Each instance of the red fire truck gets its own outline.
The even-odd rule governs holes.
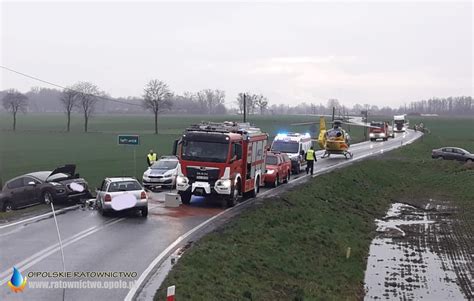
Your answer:
[[[183,204],[189,204],[193,195],[204,196],[216,196],[220,198],[224,206],[234,206],[240,197],[245,194],[256,196],[264,180],[266,150],[268,135],[247,123],[224,122],[220,123],[203,122],[192,126],[186,129],[181,138],[177,143],[176,150],[181,168],[178,172],[176,186]]]
[[[377,121],[372,121],[370,124],[371,127],[369,129],[369,135],[370,141],[375,141],[378,139],[383,139],[383,141],[387,141],[387,140],[390,136],[389,130],[389,126],[387,122]]]

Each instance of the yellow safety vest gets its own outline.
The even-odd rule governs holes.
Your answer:
[[[150,163],[151,164],[155,162],[157,158],[157,157],[156,153],[152,154],[148,154],[147,157]]]
[[[315,160],[314,155],[314,150],[310,149],[307,152],[306,156],[306,160],[309,161],[309,160],[313,161]]]

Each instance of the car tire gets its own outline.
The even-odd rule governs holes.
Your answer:
[[[467,159],[466,162],[469,163],[470,163],[474,162],[473,159]]]
[[[53,203],[53,196],[51,192],[47,190],[42,193],[42,200],[44,204],[49,205],[52,201]]]
[[[289,183],[290,181],[291,176],[291,172],[292,171],[288,170],[286,178],[284,182],[285,183]]]
[[[101,202],[99,201],[96,202],[97,210],[102,216],[107,216],[107,214],[105,210],[104,210]]]
[[[190,204],[192,196],[190,193],[184,192],[178,192],[179,196],[180,194],[181,201],[183,204],[188,205]]]
[[[275,177],[275,181],[272,183],[272,187],[276,188],[277,186],[278,188],[279,182],[279,174],[277,173]]]
[[[148,215],[148,207],[146,207],[141,209],[140,210],[141,216],[143,217],[147,217]]]
[[[2,211],[7,212],[11,212],[13,209],[13,205],[10,201],[6,201],[3,206]]]
[[[300,165],[297,165],[294,170],[294,174],[298,175],[300,173],[301,169],[300,170]]]

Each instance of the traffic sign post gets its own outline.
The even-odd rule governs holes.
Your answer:
[[[118,145],[124,145],[124,147],[131,146],[133,147],[133,152],[134,168],[134,172],[133,176],[136,177],[136,146],[140,146],[140,136],[138,135],[118,135],[117,137]]]

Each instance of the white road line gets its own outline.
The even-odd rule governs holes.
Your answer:
[[[23,270],[27,269],[51,255],[59,250],[59,242],[36,253],[24,260],[12,266]],[[62,241],[64,247],[68,246],[101,230],[109,226],[117,223],[126,219],[127,218],[116,218],[109,220],[104,224],[95,226],[82,231]],[[10,269],[5,271],[0,274],[0,285],[7,283],[10,279],[8,275],[11,275],[12,271]],[[153,209],[161,206],[157,205],[155,206],[150,206],[149,209]]]
[[[191,235],[199,230],[212,221],[218,218],[229,211],[244,203],[239,203],[237,206],[229,208],[222,212],[203,222],[197,226],[191,229],[183,235],[179,237],[155,258],[143,272],[128,293],[124,300],[125,301],[130,301],[134,299],[135,295],[158,263],[165,258],[165,256],[173,250],[178,244]],[[340,165],[347,164],[354,161],[360,160],[364,158],[375,154],[380,151],[374,151],[357,157],[354,159],[344,161],[317,171],[318,173],[312,176],[315,177],[319,175],[326,170],[335,168]],[[304,175],[289,182],[291,183],[299,181],[305,178],[310,175]],[[272,188],[258,195],[258,197],[261,197],[271,192],[272,192]],[[405,143],[406,144],[413,142],[419,136],[415,136],[415,137]],[[396,144],[392,148],[397,148],[400,146]]]
[[[10,223],[6,224],[0,226],[0,230],[6,228],[13,226],[31,221],[45,217],[48,217],[53,215],[52,212],[49,212],[47,213],[29,218],[15,222]],[[72,210],[77,208],[81,206],[79,205],[72,205],[74,206],[67,207],[56,211],[56,214],[63,213],[61,212]]]
[[[56,252],[59,250],[59,242],[34,254],[28,258],[20,262],[13,265],[17,268],[24,270],[30,267],[36,263]],[[63,247],[65,247],[100,230],[112,224],[119,222],[125,218],[120,219],[113,219],[108,221],[104,224],[92,227],[80,232],[73,236],[63,240]],[[0,286],[9,281],[9,275],[11,275],[11,269],[5,271],[0,274]]]

